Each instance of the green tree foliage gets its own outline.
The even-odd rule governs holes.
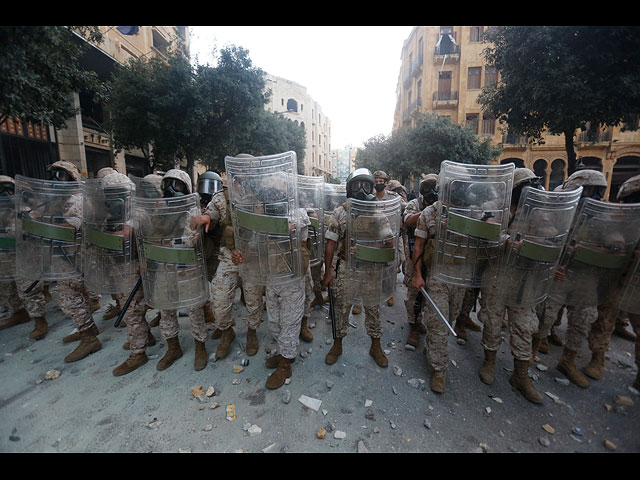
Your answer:
[[[540,142],[545,129],[551,134],[564,135],[569,174],[575,170],[576,157],[573,140],[576,129],[585,129],[586,123],[614,126],[624,122],[635,123],[640,110],[640,26],[502,26],[487,30],[484,41],[488,44],[483,53],[488,65],[496,67],[500,77],[498,83],[485,87],[478,98],[485,112],[493,114],[502,122],[507,123],[510,133],[531,137],[533,142]]]
[[[77,113],[71,97],[72,92],[87,91],[100,97],[106,93],[95,72],[85,71],[80,67],[79,59],[89,45],[73,32],[77,32],[97,44],[102,41],[102,36],[97,27],[81,26],[0,26],[0,125],[10,118],[19,118],[28,122],[40,124],[50,124],[57,128],[64,128],[66,121]]]
[[[365,148],[358,151],[355,162],[357,167],[366,167],[372,171],[382,170],[391,176],[403,182],[412,174],[417,175],[424,173],[439,172],[441,161],[446,160],[463,163],[486,164],[501,153],[501,148],[491,146],[490,138],[480,139],[468,129],[452,122],[449,118],[426,113],[420,113],[415,115],[416,127],[400,129],[388,136],[380,135],[372,138],[365,142]]]

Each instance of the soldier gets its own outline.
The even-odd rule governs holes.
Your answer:
[[[576,334],[576,327],[580,332],[589,326],[597,317],[597,307],[593,306],[567,307],[567,318],[571,325],[568,329],[566,336],[567,342],[571,337],[572,343],[565,342],[562,354],[557,367],[573,383],[584,388],[588,388],[588,380],[575,368],[575,359],[582,342],[582,338],[586,335]],[[597,200],[601,199],[607,187],[606,179],[601,172],[594,170],[579,170],[574,173],[560,186],[555,190],[562,191],[572,190],[580,186],[584,187],[581,198],[593,198]],[[565,306],[549,298],[545,302],[544,307],[537,310],[539,322],[538,331],[533,335],[532,354],[532,362],[536,355],[541,341],[549,336],[551,328],[557,320],[558,312]],[[557,276],[562,274],[558,271]]]
[[[331,270],[334,255],[337,254],[338,258],[336,281],[335,307],[336,321],[336,337],[332,347],[325,358],[325,362],[330,365],[334,364],[342,353],[342,340],[347,334],[349,314],[349,306],[345,300],[347,276],[346,261],[346,250],[348,243],[347,234],[347,219],[346,204],[336,208],[330,218],[326,235],[325,258],[325,271],[322,284],[324,288],[334,285]],[[379,306],[365,306],[365,327],[371,339],[371,345],[369,353],[380,367],[388,367],[388,360],[381,348],[380,341],[382,330],[379,315]],[[374,194],[375,181],[370,171],[365,168],[359,168],[350,174],[347,180],[347,198],[354,198],[360,200],[373,201],[377,198]]]
[[[415,229],[422,210],[433,203],[438,200],[437,188],[438,174],[428,174],[421,180],[419,188],[419,196],[409,201],[404,211],[404,218],[403,216],[406,237],[404,243],[406,259],[406,265],[404,275],[404,283],[407,289],[407,297],[405,301],[405,305],[410,331],[406,343],[417,348],[419,341],[419,335],[426,333],[426,329],[422,321],[420,314],[422,307],[422,295],[413,287],[412,282],[414,266],[412,260],[415,238]],[[427,267],[423,263],[423,268]]]
[[[379,171],[374,172],[373,177],[374,175],[375,184],[374,184],[376,200],[386,200],[400,196],[398,193],[388,188],[390,180],[388,175],[383,171],[379,170]],[[387,306],[394,306],[395,301],[393,296],[387,300]],[[404,210],[404,205],[406,202],[403,205],[402,210]],[[400,249],[403,249],[402,244]]]
[[[514,371],[509,380],[510,384],[521,393],[525,398],[533,403],[542,403],[543,397],[533,386],[528,374],[529,361],[531,357],[532,334],[537,328],[537,320],[533,308],[529,305],[512,305],[506,306],[501,300],[498,290],[500,282],[496,277],[489,285],[481,288],[481,294],[483,299],[484,325],[482,332],[482,343],[484,350],[484,361],[480,370],[479,375],[482,382],[489,385],[493,383],[495,376],[495,364],[497,351],[502,343],[502,326],[505,313],[507,314],[510,333],[511,352],[514,358]],[[529,168],[515,168],[510,210],[510,222],[514,219],[523,188],[527,186],[539,189],[539,178]],[[491,267],[487,267],[485,274],[492,273]],[[510,245],[508,240],[504,246]]]
[[[63,338],[63,344],[79,338],[80,344],[70,354],[65,357],[65,362],[71,363],[79,360],[103,348],[97,337],[99,332],[92,316],[89,294],[82,278],[78,277],[73,279],[58,280],[54,294],[58,301],[63,312],[72,318],[78,333]],[[82,176],[74,164],[64,161],[58,161],[48,166],[49,179],[57,181],[73,181],[78,182],[82,180]],[[82,196],[77,194],[72,196],[65,202],[63,215],[67,227],[71,226],[78,231],[82,225]]]
[[[456,318],[460,310],[465,290],[463,287],[449,284],[432,278],[427,286],[422,273],[423,269],[428,274],[432,266],[436,237],[436,220],[441,201],[437,200],[433,203],[425,207],[420,214],[415,231],[415,243],[412,257],[413,269],[411,285],[418,293],[424,286],[446,318]],[[431,390],[437,393],[444,393],[445,389],[448,360],[447,343],[448,329],[423,301],[421,313],[426,320],[426,328],[427,338],[426,347],[428,360],[434,372],[430,384]]]
[[[212,281],[217,270],[221,236],[219,228],[204,233],[203,244],[204,253],[207,264],[207,268],[208,282]],[[223,189],[223,180],[216,172],[208,171],[198,177],[197,190],[200,196],[203,215],[214,194]],[[208,325],[213,325],[215,321],[215,316],[212,310],[211,302],[209,299],[203,308],[205,315],[205,320]]]
[[[0,322],[0,330],[34,320],[34,328],[29,337],[34,340],[40,340],[45,337],[49,329],[45,318],[46,312],[46,302],[43,290],[43,282],[38,281],[33,287],[33,281],[27,280],[9,272],[1,272],[7,278],[12,277],[14,279],[0,282],[0,304],[6,307],[10,317]],[[1,261],[3,267],[10,268],[15,272],[15,204],[13,200],[15,193],[15,182],[13,178],[6,176],[0,176],[0,200],[11,200],[10,205],[7,201],[7,208],[0,211],[0,240],[7,242],[6,248],[0,242],[0,257],[9,257]]]
[[[179,327],[178,316],[176,310],[161,309],[160,327],[162,336],[167,342],[168,348],[166,353],[157,365],[157,369],[161,371],[171,366],[183,353],[178,339]],[[208,359],[205,344],[207,337],[207,330],[202,307],[189,307],[187,309],[191,324],[191,332],[194,339],[195,352],[194,357],[194,370],[199,371],[206,367]],[[171,169],[163,176],[161,185],[163,198],[180,197],[192,193],[191,179],[187,173],[178,169]],[[188,217],[184,226],[184,236],[187,240],[182,246],[188,247],[196,234],[195,217]],[[175,225],[169,225],[168,228],[175,228]]]
[[[205,231],[216,229],[221,237],[219,254],[218,258],[219,262],[215,275],[210,285],[211,292],[213,297],[214,315],[217,322],[217,330],[213,334],[215,339],[216,332],[220,332],[220,340],[216,352],[216,358],[224,358],[229,353],[231,345],[236,336],[232,327],[235,323],[232,317],[232,309],[237,288],[242,288],[246,305],[247,313],[246,321],[248,325],[246,339],[246,354],[252,356],[256,354],[259,348],[259,344],[256,331],[262,320],[264,287],[241,280],[238,267],[232,260],[232,253],[236,250],[227,185],[223,184],[223,189],[214,194],[211,201],[198,221],[199,225],[205,225]],[[238,158],[252,157],[248,154],[239,154]]]

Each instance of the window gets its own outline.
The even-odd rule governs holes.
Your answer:
[[[484,26],[471,26],[470,29],[470,42],[480,42]]]
[[[479,116],[478,114],[467,114],[466,117],[465,127],[472,132],[477,135],[478,132]]]
[[[470,89],[481,89],[481,67],[469,67],[468,71],[468,75],[467,88]]]
[[[488,66],[486,67],[485,68],[485,86],[487,86],[497,82],[498,76],[496,67]]]
[[[287,111],[298,112],[297,103],[294,99],[288,99],[287,104]]]
[[[483,117],[482,124],[482,135],[493,135],[495,132],[495,118],[490,116],[485,116],[487,117]]]

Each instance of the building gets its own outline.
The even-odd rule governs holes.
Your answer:
[[[265,91],[270,92],[269,103],[264,106],[267,111],[280,114],[305,128],[306,142],[305,156],[303,160],[304,170],[303,174],[309,176],[324,176],[327,182],[332,175],[331,154],[331,120],[323,114],[321,106],[307,93],[306,87],[287,79],[267,74],[265,78]]]
[[[0,171],[13,176],[20,174],[37,178],[44,178],[47,165],[59,159],[74,163],[85,177],[92,178],[100,168],[111,166],[121,172],[142,176],[152,172],[152,167],[139,151],[124,151],[114,155],[109,131],[105,130],[102,106],[92,102],[89,98],[77,92],[73,94],[73,101],[80,110],[76,116],[68,120],[65,129],[57,130],[49,126],[24,125],[17,119],[11,120],[0,128]],[[105,40],[99,45],[94,45],[76,33],[76,41],[87,43],[89,47],[80,59],[80,65],[85,69],[95,71],[101,80],[107,80],[118,66],[123,64],[130,58],[137,58],[152,55],[166,56],[170,44],[177,39],[182,40],[187,56],[189,49],[189,34],[187,26],[99,26]]]
[[[345,182],[350,173],[355,169],[355,157],[358,149],[349,145],[341,149],[336,149],[331,152],[334,157],[333,174],[333,178],[338,180],[341,182]]]
[[[453,121],[470,129],[478,136],[491,138],[493,144],[502,144],[503,152],[494,163],[514,163],[518,166],[528,168],[544,179],[546,189],[552,189],[567,178],[567,157],[564,145],[564,136],[545,135],[543,145],[529,145],[527,139],[510,135],[495,119],[483,115],[477,96],[485,85],[497,81],[497,73],[485,64],[481,51],[486,47],[481,40],[482,34],[489,26],[416,26],[403,44],[401,56],[402,64],[397,87],[397,101],[393,130],[412,124],[411,114],[416,111],[451,117]],[[594,124],[585,132],[576,132],[574,139],[579,168],[590,168],[600,170],[605,176],[609,184],[604,198],[614,200],[619,187],[627,178],[640,173],[640,131],[625,131],[624,126],[601,128]]]

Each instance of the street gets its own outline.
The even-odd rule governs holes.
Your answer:
[[[497,360],[496,380],[490,387],[479,380],[478,371],[482,362],[481,332],[469,331],[466,344],[449,335],[450,362],[445,394],[435,394],[429,388],[430,377],[422,347],[410,351],[404,347],[408,332],[404,302],[406,290],[399,274],[394,306],[380,305],[384,334],[381,341],[389,360],[388,368],[379,368],[369,354],[369,340],[364,329],[364,313],[352,316],[353,325],[343,343],[343,354],[335,365],[325,365],[324,358],[331,346],[331,327],[326,309],[314,310],[309,321],[314,338],[312,343],[301,343],[290,381],[278,390],[266,390],[265,381],[270,372],[263,363],[275,346],[264,321],[258,330],[261,351],[249,358],[243,351],[245,337],[244,309],[238,293],[234,308],[236,338],[228,358],[210,362],[202,372],[193,370],[194,346],[187,317],[180,317],[180,342],[185,355],[166,371],[157,371],[156,364],[167,349],[158,327],[151,329],[158,343],[146,350],[150,362],[126,376],[114,377],[111,371],[129,356],[122,346],[126,339],[126,328],[113,328],[114,320],[101,320],[110,299],[103,295],[101,308],[94,315],[103,349],[71,365],[62,360],[76,345],[62,344],[62,338],[73,330],[73,324],[60,310],[54,298],[48,305],[49,334],[42,341],[30,341],[31,322],[0,332],[0,376],[3,380],[0,401],[0,451],[6,453],[105,452],[148,453],[208,452],[373,453],[625,453],[640,452],[640,395],[630,387],[636,375],[633,343],[614,335],[606,359],[604,377],[584,389],[565,383],[565,377],[555,368],[562,348],[552,345],[529,370],[535,386],[545,397],[543,405],[534,405],[512,390],[508,381],[513,365],[506,329]],[[576,362],[581,370],[590,357],[586,343]],[[209,338],[206,344],[209,355],[214,353],[218,341]],[[558,331],[564,337],[566,318]],[[154,318],[156,310],[149,310],[146,319]]]

